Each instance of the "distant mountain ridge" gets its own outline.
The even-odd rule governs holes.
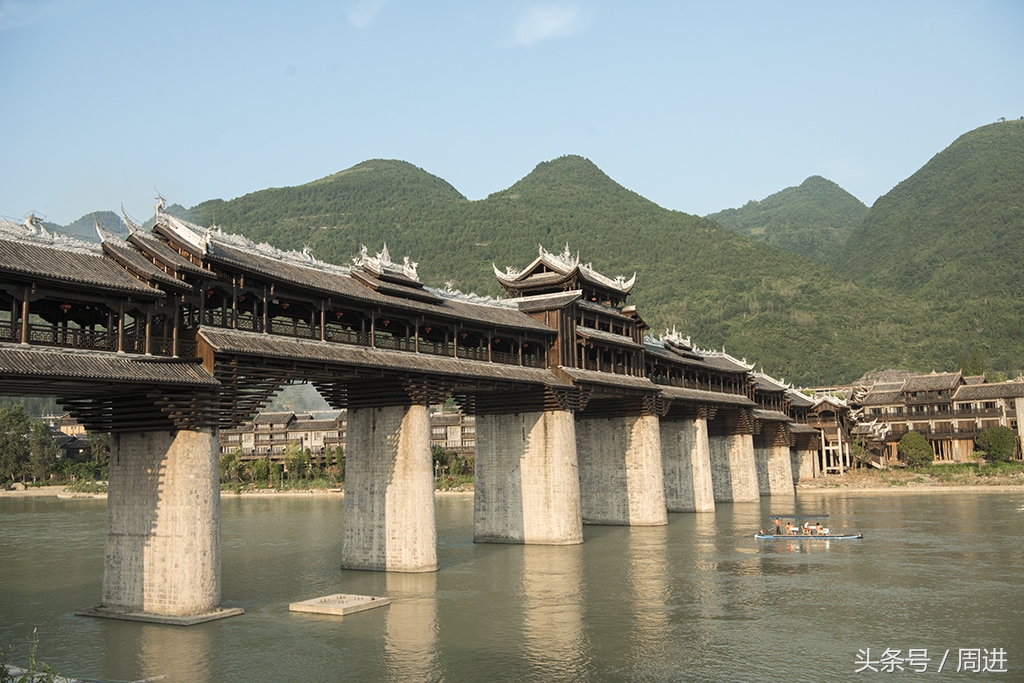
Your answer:
[[[787,188],[760,201],[750,200],[742,208],[728,209],[706,216],[727,228],[794,254],[802,255],[824,264],[834,264],[849,235],[868,212],[868,207],[837,184],[820,176],[811,176],[798,186]]]
[[[908,323],[889,321],[913,319],[917,307],[897,296],[880,297],[869,288],[854,287],[823,266],[727,230],[711,220],[663,208],[615,182],[588,159],[570,154],[541,164],[519,182],[480,201],[469,201],[443,180],[402,161],[372,160],[303,186],[262,191],[235,200],[203,202],[189,210],[197,221],[286,248],[310,247],[317,258],[346,264],[362,244],[377,250],[386,242],[392,255],[410,255],[427,285],[442,286],[447,280],[464,291],[501,295],[490,265],[523,267],[535,256],[538,244],[561,251],[565,244],[608,276],[639,274],[633,299],[655,333],[675,324],[704,348],[726,348],[733,354],[759,360],[772,374],[809,384],[857,377],[879,364],[900,365],[916,362],[925,344],[902,344]],[[929,353],[943,354],[942,346],[928,346]],[[945,349],[955,358],[958,348]]]
[[[572,154],[544,162],[510,187],[473,202],[444,180],[404,161],[373,159],[299,187],[260,190],[232,200],[209,200],[187,210],[174,206],[174,214],[285,249],[311,248],[318,259],[345,264],[365,245],[376,251],[386,242],[392,255],[410,255],[426,284],[501,295],[490,265],[522,267],[533,258],[539,245],[559,252],[565,245],[608,276],[639,274],[632,299],[655,333],[674,325],[702,348],[721,348],[760,364],[769,374],[805,385],[843,383],[876,369],[953,370],[957,357],[977,344],[987,356],[988,368],[1014,376],[1024,367],[1022,258],[1022,151],[1019,129],[986,126],[966,134],[869,209],[837,185],[817,175],[758,202],[703,218],[663,208],[615,182],[589,160]],[[841,245],[832,268],[821,263],[835,243]],[[770,237],[794,250],[809,247],[803,256],[774,246]]]

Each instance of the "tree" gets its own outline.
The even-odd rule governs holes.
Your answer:
[[[286,469],[292,479],[306,478],[310,469],[311,459],[309,452],[302,449],[297,442],[293,440],[285,447],[284,458]]]
[[[957,368],[964,376],[979,376],[985,374],[985,362],[984,357],[979,347],[975,345],[971,349],[969,355],[965,355],[961,349],[957,363]]]
[[[24,473],[29,463],[29,447],[28,436],[31,431],[31,421],[25,409],[19,405],[0,408],[0,479],[13,481]]]
[[[933,449],[922,434],[916,431],[909,431],[900,440],[897,448],[899,457],[903,462],[912,467],[919,467],[930,465],[934,459],[934,453]]]
[[[29,470],[34,479],[43,479],[54,470],[57,464],[57,459],[60,452],[49,426],[40,419],[31,423],[31,436],[29,442]]]
[[[977,437],[976,444],[979,449],[985,452],[988,459],[993,461],[1004,462],[1011,460],[1016,452],[1016,438],[1011,428],[1004,426],[996,426],[985,430]]]

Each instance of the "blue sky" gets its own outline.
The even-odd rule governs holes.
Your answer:
[[[702,215],[759,199],[817,173],[838,183],[869,205],[963,133],[1001,118],[1024,117],[1024,2],[643,2],[417,2],[394,0],[339,2],[182,2],[73,0],[0,0],[0,215],[19,220],[33,210],[62,225],[95,210],[124,208],[141,221],[151,215],[155,191],[187,207],[211,198],[233,198],[259,189],[303,184],[372,158],[401,158],[445,179],[472,200],[504,189],[545,161],[567,153],[587,156],[618,182],[665,207]]]

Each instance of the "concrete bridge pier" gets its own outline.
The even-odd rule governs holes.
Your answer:
[[[782,495],[791,495],[795,492],[788,433],[783,422],[761,422],[760,433],[754,437],[754,442],[759,494],[763,496]]]
[[[709,446],[714,496],[715,502],[756,502],[760,499],[753,441],[753,417],[749,409],[728,410],[720,409],[713,420],[709,421]]]
[[[674,410],[660,420],[660,433],[663,469],[664,473],[666,507],[669,512],[706,512],[715,510],[707,421],[707,409],[694,411],[692,416],[676,415]]]
[[[474,499],[474,542],[485,542],[561,545],[577,544],[583,541],[574,414],[567,410],[544,410],[509,414],[477,414]]]
[[[107,507],[107,529],[101,606],[77,612],[82,615],[187,625],[242,613],[241,609],[221,609],[219,446],[217,428],[202,428],[194,430],[125,432],[112,434]]]
[[[668,523],[665,499],[665,486],[661,450],[661,434],[658,416],[644,409],[639,415],[576,417],[576,441],[580,475],[581,510],[584,523],[595,524],[649,526],[664,525]],[[590,411],[596,402],[590,402]]]
[[[348,411],[345,482],[342,528],[342,568],[402,572],[428,572],[437,570],[436,535],[433,476],[427,403],[411,405],[350,406]]]

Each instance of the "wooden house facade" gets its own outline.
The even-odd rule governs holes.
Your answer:
[[[862,425],[871,425],[873,436],[868,436],[881,450],[887,463],[896,463],[898,441],[911,430],[923,434],[934,450],[936,463],[972,461],[976,438],[984,430],[997,425],[1012,428],[1017,438],[1018,447],[1017,458],[1021,455],[1020,425],[1024,417],[1024,381],[989,383],[982,377],[964,376],[958,372],[910,376],[902,382],[879,383],[871,387],[858,402],[858,419]]]

